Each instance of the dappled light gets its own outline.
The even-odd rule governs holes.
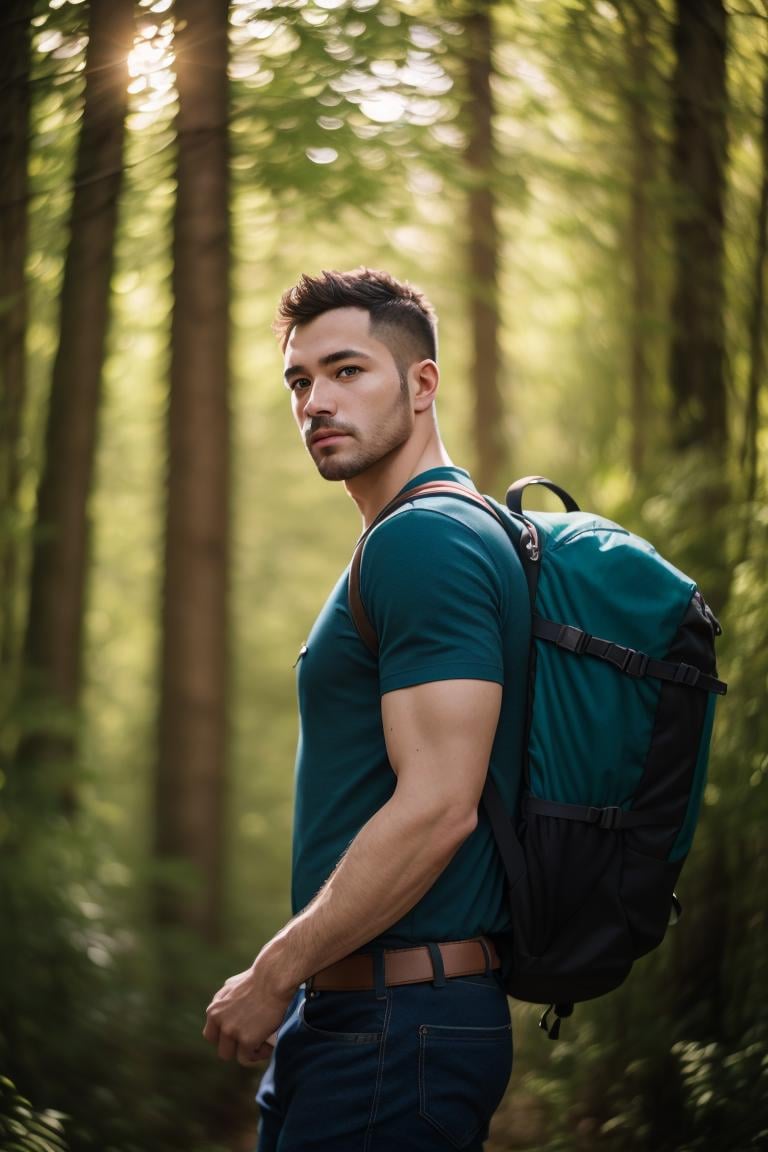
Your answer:
[[[643,536],[698,583],[722,625],[717,672],[730,686],[718,713],[698,832],[679,884],[684,916],[618,991],[579,1006],[555,1045],[542,1036],[531,1004],[514,1004],[516,1067],[485,1146],[488,1152],[739,1152],[763,1146],[768,1128],[765,887],[768,882],[768,624],[767,357],[768,199],[768,10],[763,0],[520,0],[516,3],[426,0],[7,0],[0,7],[0,585],[0,1149],[10,1132],[25,1152],[243,1152],[256,1146],[255,1072],[220,1063],[200,1038],[206,1001],[229,973],[243,970],[290,915],[297,664],[318,611],[350,558],[361,528],[355,503],[317,474],[294,422],[272,321],[279,295],[303,273],[327,268],[382,267],[426,292],[439,313],[439,428],[452,459],[498,500],[518,475],[550,475],[590,509]]]
[[[174,102],[175,98],[174,83],[173,20],[166,19],[161,22],[142,23],[134,47],[128,56],[128,69],[131,80],[127,91],[137,98],[135,107],[142,120],[134,117],[133,126],[138,127],[151,123],[156,113]],[[158,15],[170,6],[162,3],[153,5],[148,12]]]

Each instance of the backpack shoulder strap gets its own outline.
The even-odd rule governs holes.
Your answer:
[[[348,600],[351,617],[362,640],[373,655],[378,656],[378,638],[364,607],[360,590],[360,572],[364,547],[371,532],[384,520],[402,506],[415,500],[442,495],[454,496],[480,506],[503,525],[500,515],[490,502],[479,493],[458,482],[448,481],[431,481],[417,486],[399,494],[385,506],[358,540],[351,560],[348,578]]]
[[[362,640],[374,656],[378,656],[378,636],[365,611],[360,592],[360,573],[363,550],[368,537],[374,528],[400,507],[414,500],[435,495],[448,495],[458,497],[481,507],[498,521],[514,544],[509,528],[503,517],[503,512],[498,510],[493,503],[476,491],[456,482],[432,481],[416,487],[399,495],[382,510],[358,541],[350,565],[348,580],[348,604],[353,621]],[[524,855],[500,792],[489,772],[486,778],[482,795],[482,803],[500,853],[510,887],[514,887],[525,874]]]

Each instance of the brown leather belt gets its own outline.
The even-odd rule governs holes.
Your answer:
[[[470,939],[437,944],[442,961],[445,978],[482,974],[500,968],[500,959],[492,941],[484,936]],[[374,957],[370,954],[357,953],[346,957],[314,975],[306,983],[307,992],[333,991],[371,990],[375,988]],[[384,951],[384,986],[397,986],[432,981],[441,975],[435,971],[429,947],[422,946]]]

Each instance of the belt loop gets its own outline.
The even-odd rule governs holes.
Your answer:
[[[386,1000],[386,994],[385,952],[383,948],[377,948],[373,953],[372,958],[373,962],[374,982],[375,995],[377,1000]]]
[[[485,969],[483,975],[486,977],[492,974],[492,962],[490,952],[485,937],[479,936],[478,940],[482,948],[485,959]]]
[[[429,951],[433,970],[433,986],[436,988],[441,988],[446,986],[446,980],[442,956],[439,945],[433,942],[425,944]]]

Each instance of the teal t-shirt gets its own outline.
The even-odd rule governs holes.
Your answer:
[[[380,642],[378,661],[360,640],[348,610],[346,569],[314,623],[297,668],[300,727],[297,755],[292,890],[293,910],[297,913],[314,897],[362,826],[392,795],[397,779],[388,761],[379,701],[385,693],[427,682],[451,679],[481,679],[503,684],[503,703],[491,759],[491,772],[512,810],[521,772],[530,617],[528,594],[522,568],[502,527],[484,510],[458,498],[437,495],[405,505],[375,528],[365,544],[361,572],[361,595]],[[502,866],[481,806],[479,824],[423,898],[378,940],[395,945],[499,933],[508,925]],[[404,490],[430,480],[454,480],[473,487],[466,471],[442,466],[413,478]]]

